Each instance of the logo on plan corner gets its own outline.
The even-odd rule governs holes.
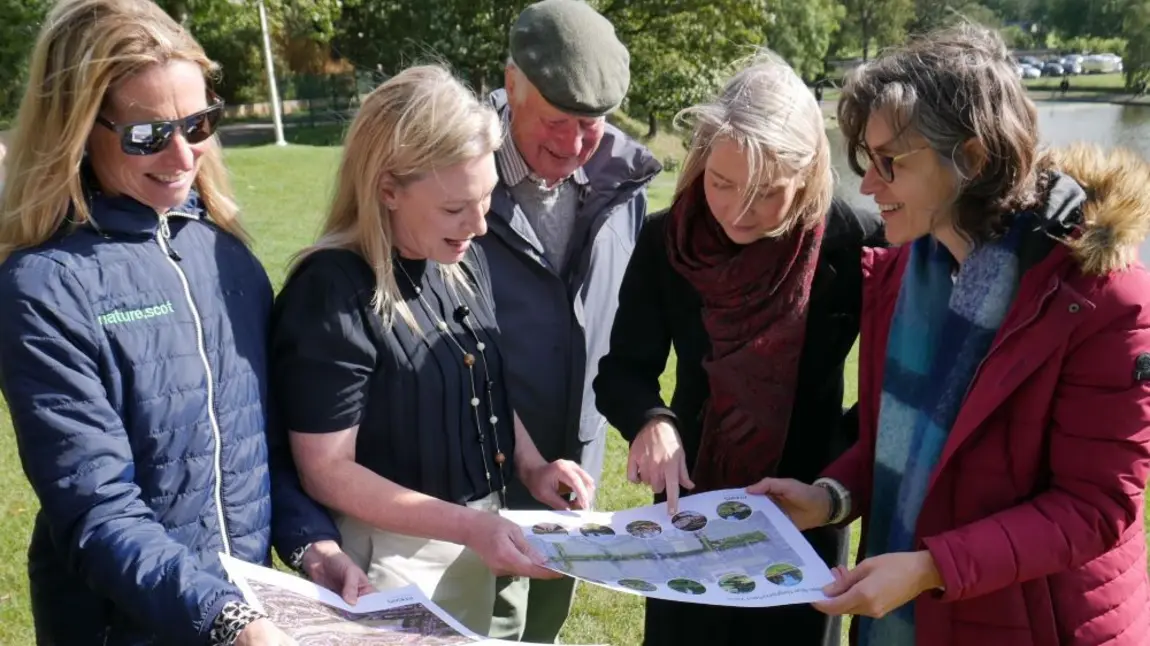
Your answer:
[[[100,315],[96,318],[102,326],[131,323],[144,320],[174,314],[174,309],[170,301],[140,309],[114,310]]]

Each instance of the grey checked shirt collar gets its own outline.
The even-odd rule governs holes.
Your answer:
[[[507,106],[502,113],[503,144],[496,153],[496,160],[505,183],[509,187],[514,187],[529,178],[535,181],[541,181],[530,169],[517,148],[511,135],[510,124],[511,106]],[[580,185],[586,185],[589,180],[583,168],[579,167],[574,172],[570,178]]]

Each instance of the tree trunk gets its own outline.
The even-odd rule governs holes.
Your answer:
[[[653,138],[657,133],[657,128],[658,124],[656,116],[654,112],[648,112],[648,127],[647,138]]]

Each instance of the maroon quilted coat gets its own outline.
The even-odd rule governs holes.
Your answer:
[[[1136,261],[1138,248],[1150,227],[1150,167],[1132,156],[1080,148],[1055,154],[1059,169],[1086,189],[1086,202],[1057,190],[1046,207],[1046,224],[1063,238],[1034,246],[1015,301],[969,391],[934,472],[916,529],[920,548],[929,549],[945,582],[945,593],[922,594],[915,603],[917,642],[920,646],[1143,646],[1150,644],[1150,582],[1148,578],[1143,495],[1150,468],[1150,274]],[[851,490],[856,517],[868,508],[886,341],[909,247],[874,251],[864,262],[864,302],[860,342],[860,437],[855,446],[825,472]]]

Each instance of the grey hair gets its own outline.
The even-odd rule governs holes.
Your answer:
[[[677,125],[689,119],[694,123],[692,141],[674,193],[676,198],[691,189],[703,174],[710,151],[715,142],[724,139],[733,140],[747,157],[749,178],[767,178],[781,174],[795,176],[801,186],[790,211],[777,228],[765,235],[782,236],[798,226],[809,227],[821,219],[829,208],[833,193],[833,179],[830,148],[821,111],[813,94],[785,60],[773,52],[765,49],[738,64],[739,70],[728,79],[716,97],[709,101],[683,110],[675,118]],[[752,181],[744,190],[742,211],[749,209],[755,197],[757,182]]]
[[[515,61],[512,56],[508,55],[506,63],[506,68],[514,76],[516,81],[514,85],[514,96],[508,96],[508,101],[514,104],[520,104],[527,98],[528,88],[532,85],[525,74]]]
[[[1023,87],[1004,42],[996,32],[968,22],[932,32],[853,70],[845,81],[838,109],[839,125],[846,141],[849,166],[860,176],[865,174],[868,156],[865,130],[871,116],[885,118],[898,141],[916,133],[955,173],[958,182],[952,204],[954,226],[959,234],[976,243],[994,238],[1004,230],[1006,215],[1033,206],[1038,200],[1040,170],[1045,166],[1038,151],[1037,111]]]

